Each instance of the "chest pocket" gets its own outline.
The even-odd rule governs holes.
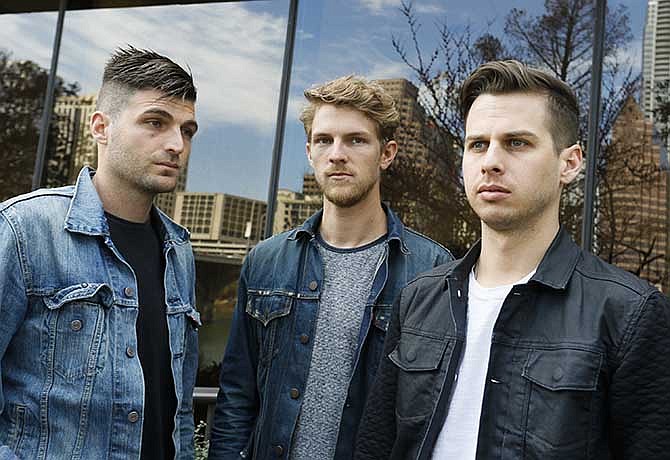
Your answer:
[[[526,442],[527,457],[540,459],[581,458],[585,457],[594,414],[592,410],[594,396],[598,391],[598,383],[603,357],[601,353],[577,349],[555,349],[551,350],[531,350],[521,375],[530,383],[527,409]]]
[[[282,330],[288,328],[284,321],[278,320],[283,317],[287,317],[291,312],[294,301],[294,297],[285,293],[273,293],[270,291],[261,291],[249,290],[247,298],[246,313],[254,320],[257,325],[257,338],[260,360],[261,364],[267,365],[278,353],[281,346],[288,341],[288,332]]]
[[[246,308],[246,312],[253,318],[259,321],[263,326],[267,327],[272,320],[288,315],[290,313],[293,301],[293,297],[282,293],[271,293],[267,291],[250,291],[248,293],[248,298]]]
[[[65,288],[42,300],[47,308],[46,319],[46,341],[49,345],[44,348],[43,359],[47,367],[66,380],[74,382],[81,378],[93,376],[104,367],[106,356],[107,337],[106,337],[108,309],[113,303],[112,289],[107,285],[98,283],[83,283]]]
[[[449,341],[419,334],[412,331],[403,330],[396,348],[390,353],[389,358],[399,369],[398,376],[398,388],[402,389],[398,394],[396,403],[397,413],[400,418],[414,418],[430,415],[436,398],[435,389],[439,389],[438,381],[440,365]]]

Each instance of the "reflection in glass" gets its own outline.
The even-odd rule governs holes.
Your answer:
[[[48,71],[57,16],[56,12],[33,14],[0,14],[0,148],[3,167],[3,173],[0,177],[0,201],[16,195],[30,191],[40,130],[40,125],[48,76]],[[60,79],[56,87],[56,93],[60,95],[70,93],[75,89]],[[50,133],[50,139],[58,138],[59,134],[57,127],[53,127]]]
[[[69,11],[66,15],[59,68],[68,80],[79,82],[81,90],[74,96],[57,98],[54,109],[63,132],[59,149],[72,165],[68,181],[72,182],[83,165],[95,166],[97,158],[96,148],[88,131],[88,119],[95,109],[96,95],[105,61],[114,48],[128,44],[141,48],[151,48],[191,68],[198,91],[196,111],[199,127],[188,164],[182,171],[175,191],[157,196],[156,204],[174,220],[189,229],[196,259],[196,296],[203,323],[200,333],[200,364],[197,382],[199,386],[218,386],[218,371],[227,338],[237,292],[237,282],[243,258],[261,238],[266,218],[266,202],[282,63],[288,0],[270,2],[228,2],[172,6],[121,8]],[[100,36],[101,28],[112,32]]]
[[[670,0],[648,0],[646,11],[640,7],[640,2],[626,0],[620,3],[628,7],[632,38],[629,49],[622,51],[632,63],[633,74],[642,76],[640,98],[637,97],[637,85],[628,88],[625,81],[616,81],[613,89],[620,92],[625,100],[619,111],[608,120],[608,112],[603,113],[601,124],[611,123],[612,128],[602,147],[602,160],[605,164],[599,184],[598,226],[596,232],[598,254],[604,259],[638,275],[654,284],[666,293],[670,292],[669,268],[670,264],[670,210],[670,163],[668,159],[668,135],[670,72]],[[611,31],[607,32],[606,42],[611,40]]]

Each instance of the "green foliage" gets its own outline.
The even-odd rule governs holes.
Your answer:
[[[0,175],[0,201],[30,190],[40,130],[40,124],[43,111],[45,94],[49,75],[48,70],[29,60],[12,60],[9,52],[0,49],[0,144],[2,148],[1,156],[4,169],[13,173]],[[59,77],[56,82],[55,96],[76,94],[78,88],[76,84],[66,84]],[[55,119],[49,134],[50,138],[49,146],[52,154],[55,148],[59,134]]]
[[[195,451],[195,455],[194,460],[206,460],[207,458],[209,447],[209,441],[206,435],[207,425],[205,421],[200,421],[195,430],[194,439]]]

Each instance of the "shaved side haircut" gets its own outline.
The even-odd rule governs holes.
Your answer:
[[[170,59],[151,50],[140,49],[130,46],[116,49],[104,67],[102,84],[98,96],[96,109],[105,113],[114,118],[121,112],[135,92],[142,90],[155,90],[163,94],[167,98],[176,98],[186,101],[195,102],[197,93],[191,73],[187,71]]]

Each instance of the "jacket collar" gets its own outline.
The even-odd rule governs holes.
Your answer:
[[[382,207],[387,217],[387,235],[386,242],[396,241],[403,253],[410,254],[404,238],[404,226],[401,221],[388,206],[382,203]],[[301,226],[297,227],[289,238],[293,240],[302,237],[314,238],[317,232],[321,222],[323,213],[323,209],[321,209],[305,221]]]
[[[65,220],[65,229],[72,232],[81,233],[89,235],[100,235],[109,236],[109,230],[102,203],[92,181],[95,171],[88,167],[84,167],[79,174],[74,189],[74,193]],[[177,243],[185,243],[188,239],[188,231],[168,218],[163,212],[152,206],[152,214],[158,217],[163,229],[164,242],[173,241]]]
[[[561,227],[543,257],[535,273],[529,282],[536,282],[555,289],[565,289],[574,271],[577,264],[582,257],[581,250],[574,242],[568,232]],[[454,277],[465,280],[479,257],[481,250],[481,240],[478,240],[472,247],[446,274],[447,277]]]

